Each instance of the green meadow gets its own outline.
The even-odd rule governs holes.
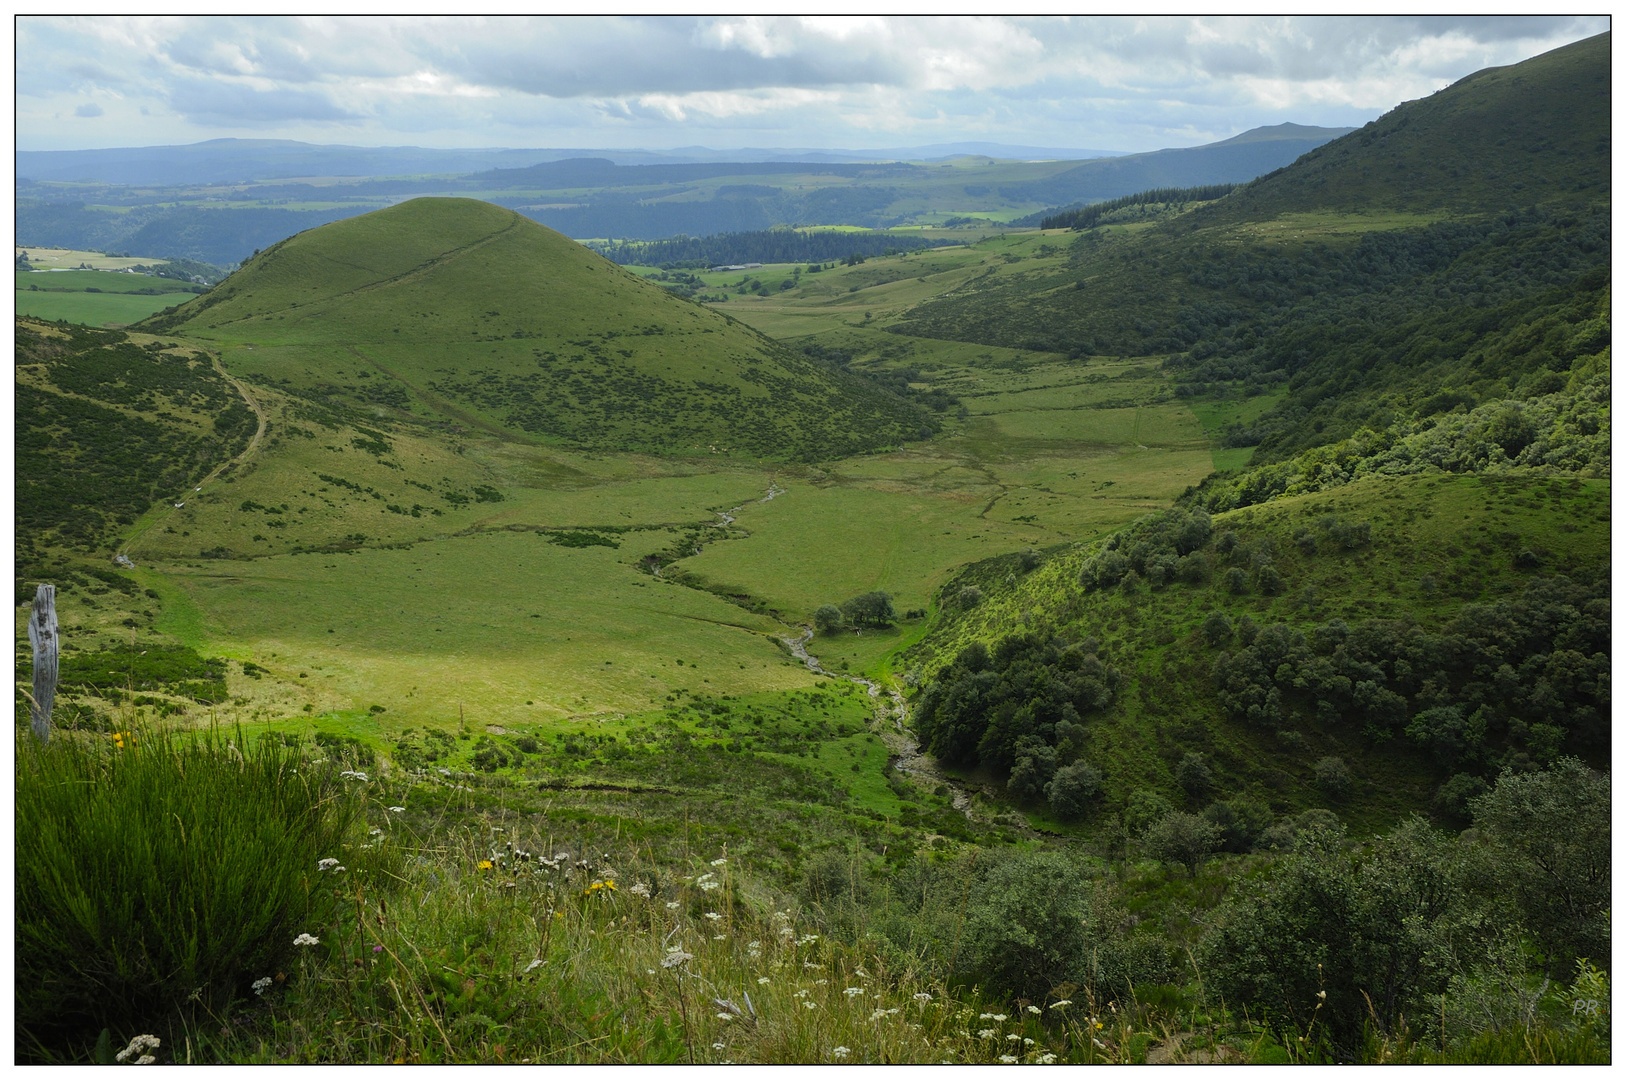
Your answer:
[[[152,296],[110,291],[101,293],[77,291],[31,291],[19,289],[15,294],[17,314],[52,322],[60,320],[96,327],[126,326],[137,322],[191,297],[186,292]]]

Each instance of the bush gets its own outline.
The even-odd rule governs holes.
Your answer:
[[[1317,761],[1314,768],[1316,786],[1330,799],[1341,800],[1348,795],[1353,785],[1353,777],[1347,763],[1340,757],[1328,756]]]
[[[1175,778],[1180,787],[1190,795],[1195,796],[1202,794],[1211,786],[1213,781],[1212,774],[1202,754],[1194,752],[1187,752],[1177,766],[1175,772]]]
[[[826,604],[819,607],[814,614],[814,623],[819,632],[826,634],[834,634],[842,628],[844,621],[841,610],[830,604]]]
[[[960,589],[958,595],[959,606],[964,609],[974,608],[982,602],[984,596],[981,590],[975,586],[968,585]]]
[[[1102,777],[1096,769],[1084,762],[1077,762],[1057,770],[1054,776],[1045,788],[1045,793],[1052,811],[1059,817],[1066,819],[1082,816],[1091,800],[1098,794]]]
[[[1048,989],[1068,982],[1081,983],[1088,952],[1092,907],[1089,884],[1080,869],[1058,854],[1038,853],[1010,856],[995,864],[973,887],[966,911],[961,959],[968,972],[993,991],[1038,998]]]
[[[1196,869],[1221,845],[1222,831],[1218,826],[1198,816],[1175,811],[1167,814],[1147,831],[1144,838],[1148,854],[1159,861],[1178,864],[1186,867],[1189,877],[1195,877]]]
[[[331,769],[318,774],[298,767],[297,750],[263,739],[245,754],[220,734],[183,738],[140,731],[125,749],[62,736],[45,747],[20,743],[16,760],[16,979],[30,991],[17,998],[18,1045],[49,1056],[71,1039],[102,1028],[149,1030],[199,990],[199,1003],[217,1010],[255,979],[285,964],[295,935],[308,930],[318,859],[335,856],[357,810]]]

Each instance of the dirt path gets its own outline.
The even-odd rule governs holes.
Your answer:
[[[925,781],[928,786],[945,785],[949,788],[952,805],[970,820],[975,820],[971,810],[971,797],[959,783],[943,774],[934,761],[922,753],[918,743],[905,724],[908,716],[907,704],[901,693],[894,689],[882,687],[871,679],[825,670],[805,648],[815,635],[813,629],[805,627],[800,638],[782,638],[792,653],[813,672],[865,686],[873,703],[883,742],[897,759],[896,769]]]
[[[257,428],[249,443],[242,452],[218,466],[195,484],[193,492],[184,496],[180,502],[166,505],[159,513],[125,538],[114,559],[123,565],[133,565],[130,554],[140,540],[156,526],[167,520],[188,501],[220,476],[228,466],[246,461],[259,447],[268,425],[266,414],[263,407],[247,386],[226,371],[217,355],[211,358],[215,371],[234,387],[257,417]]]

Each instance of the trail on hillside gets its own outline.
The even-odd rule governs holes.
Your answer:
[[[236,390],[256,416],[257,428],[244,450],[216,467],[195,484],[193,493],[184,495],[180,502],[167,505],[163,512],[126,537],[114,558],[122,565],[134,566],[129,556],[136,543],[158,524],[168,519],[174,512],[221,475],[227,467],[244,462],[257,451],[269,424],[264,408],[246,385],[228,373],[218,355],[211,355],[211,362],[215,371]]]

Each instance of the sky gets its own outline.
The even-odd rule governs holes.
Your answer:
[[[179,144],[231,137],[377,146],[651,149],[830,148],[875,149],[972,141],[1131,152],[1208,143],[1269,123],[1356,126],[1484,67],[1509,64],[1609,29],[1608,17],[1037,17],[533,17],[459,18],[191,17],[157,18],[19,16],[16,22],[16,145],[20,151]]]

